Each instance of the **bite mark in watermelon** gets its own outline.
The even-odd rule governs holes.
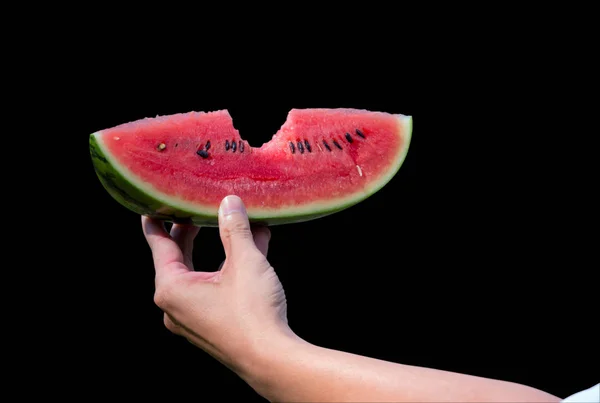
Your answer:
[[[232,194],[240,196],[246,205],[250,221],[271,225],[307,221],[337,212],[363,201],[386,185],[399,170],[408,152],[412,133],[412,116],[354,109],[341,108],[337,109],[292,109],[283,125],[270,141],[259,147],[252,147],[242,139],[227,111],[185,113],[141,119],[90,134],[90,150],[94,168],[102,184],[113,198],[133,212],[173,222],[185,222],[203,226],[217,226],[217,210],[223,197]]]

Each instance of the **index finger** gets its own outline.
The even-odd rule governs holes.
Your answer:
[[[150,218],[146,216],[142,216],[142,226],[145,237],[151,249],[156,273],[157,280],[169,277],[174,275],[191,271],[184,263],[184,255],[179,247],[166,230],[162,221]]]

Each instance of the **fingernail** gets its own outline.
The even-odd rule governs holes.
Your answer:
[[[228,196],[223,199],[220,208],[221,212],[223,216],[227,216],[233,213],[238,212],[245,214],[245,209],[241,199],[237,196]]]

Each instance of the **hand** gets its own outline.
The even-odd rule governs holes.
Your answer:
[[[214,272],[194,271],[192,261],[193,242],[199,228],[174,224],[169,235],[162,223],[143,216],[142,221],[144,233],[152,251],[156,273],[155,303],[164,311],[164,323],[169,330],[184,337],[232,369],[258,393],[270,401],[464,401],[559,402],[559,398],[525,385],[422,367],[399,364],[315,346],[295,335],[287,325],[285,294],[276,274],[266,258],[270,236],[269,230],[264,227],[251,230],[243,204],[238,197],[229,196],[223,200],[219,210],[219,230],[226,257],[221,270]]]
[[[164,324],[172,332],[185,338],[234,370],[241,369],[252,360],[252,353],[265,348],[275,336],[292,333],[287,324],[285,293],[278,277],[266,258],[271,233],[265,226],[251,229],[243,202],[236,196],[228,196],[223,200],[219,209],[219,230],[226,257],[220,270],[213,272],[194,271],[192,259],[194,240],[199,231],[198,227],[174,223],[169,235],[162,222],[143,216],[142,221],[143,231],[152,252],[156,274],[155,302],[164,312]]]

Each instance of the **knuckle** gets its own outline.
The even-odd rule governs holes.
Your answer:
[[[176,294],[176,286],[175,281],[171,280],[168,282],[166,282],[158,286],[157,287],[154,294],[154,302],[157,306],[163,310],[168,310],[172,306],[174,298]]]
[[[167,314],[164,315],[164,319],[163,321],[166,328],[171,332],[175,334],[179,334],[180,328],[180,327],[173,322]]]
[[[251,237],[252,235],[248,223],[243,220],[232,220],[229,224],[227,228],[227,235],[230,237]]]
[[[160,288],[155,291],[154,296],[154,301],[155,305],[156,305],[163,310],[167,309],[169,304],[169,295],[165,292],[164,288]]]
[[[269,241],[271,237],[271,232],[269,228],[265,226],[256,226],[252,228],[252,230],[256,237],[257,236],[265,236]]]
[[[242,253],[241,253],[239,258],[241,262],[255,266],[261,268],[270,266],[265,257],[258,249],[254,248],[248,248]]]

